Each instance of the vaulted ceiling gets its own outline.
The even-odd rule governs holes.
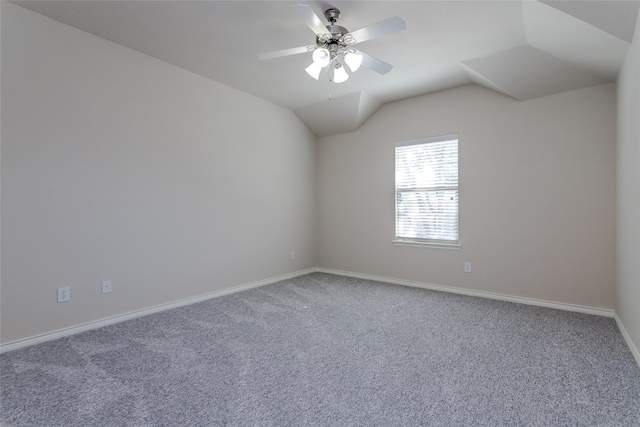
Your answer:
[[[320,18],[328,7],[336,7],[343,12],[338,24],[353,31],[393,16],[400,16],[406,23],[406,30],[357,44],[358,49],[392,64],[392,72],[382,75],[362,67],[342,84],[313,80],[304,70],[311,62],[311,53],[260,61],[257,54],[282,49],[315,44],[315,36],[291,7],[300,2],[282,1],[48,1],[13,1],[19,5],[67,24],[290,109],[319,137],[354,131],[385,103],[468,84],[476,83],[522,101],[578,88],[615,81],[633,36],[640,1],[582,0],[547,1],[527,0],[496,1],[307,1]]]

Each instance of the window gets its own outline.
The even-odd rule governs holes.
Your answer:
[[[397,143],[395,152],[396,178],[396,237],[393,243],[404,244],[431,245],[459,247],[458,188],[458,134]]]

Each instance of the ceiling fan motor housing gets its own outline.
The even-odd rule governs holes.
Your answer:
[[[318,48],[325,48],[329,50],[331,55],[332,60],[343,50],[347,48],[349,44],[353,43],[348,37],[344,37],[350,33],[346,28],[336,24],[336,22],[340,16],[340,11],[334,7],[326,10],[324,15],[331,24],[326,27],[331,36],[325,35],[325,37],[319,36],[316,37],[316,43]]]

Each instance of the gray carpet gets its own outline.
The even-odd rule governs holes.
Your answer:
[[[1,421],[3,426],[473,426],[640,426],[640,372],[613,319],[316,273],[148,316],[0,355],[1,383]]]

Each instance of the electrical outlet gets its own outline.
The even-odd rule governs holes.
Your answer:
[[[57,289],[57,301],[58,303],[71,301],[70,300],[70,287],[62,287]]]
[[[472,267],[471,262],[465,262],[464,265],[464,272],[467,273],[471,273],[472,269]]]
[[[102,281],[102,294],[110,293],[112,290],[112,281],[110,280],[104,280],[106,281]]]
[[[296,256],[296,255],[295,251],[291,251],[290,255],[290,259],[293,260],[295,260]]]

